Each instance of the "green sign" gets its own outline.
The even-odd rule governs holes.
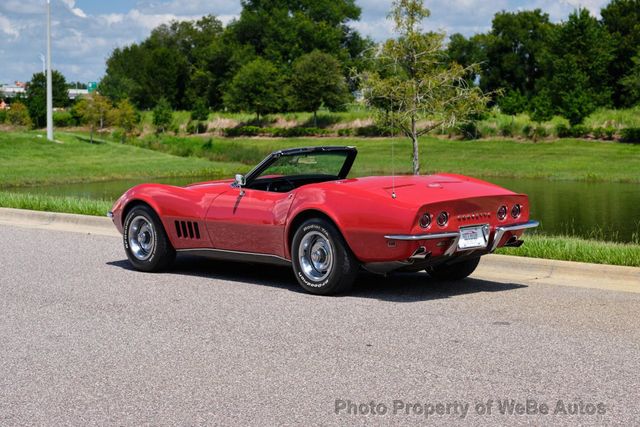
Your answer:
[[[91,93],[95,91],[97,87],[97,82],[89,82],[87,85],[87,89],[89,93]]]

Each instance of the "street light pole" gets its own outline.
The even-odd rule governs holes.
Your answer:
[[[47,98],[46,102],[47,112],[47,139],[50,141],[54,141],[53,128],[53,105],[52,82],[51,50],[51,0],[47,0]]]

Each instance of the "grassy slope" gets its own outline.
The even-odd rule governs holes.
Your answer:
[[[519,248],[510,248],[500,249],[496,252],[501,254],[539,258],[616,265],[640,267],[640,245],[634,244],[625,244],[582,239],[574,237],[562,236],[524,235],[525,244]]]
[[[612,143],[565,139],[539,143],[504,140],[463,141],[432,138],[423,138],[421,142],[421,163],[423,173],[446,172],[482,176],[601,181],[640,182],[640,145]],[[154,136],[136,143],[173,154],[198,156],[221,162],[237,162],[245,164],[245,169],[259,161],[268,153],[276,149],[314,145],[354,145],[358,147],[359,156],[354,167],[353,175],[390,174],[394,168],[397,173],[410,173],[411,145],[407,139],[309,138],[274,139],[244,138],[231,139],[214,138],[209,141],[200,137],[163,137],[159,139]],[[392,148],[395,153],[395,162],[391,161]]]
[[[35,133],[0,133],[0,187],[22,185],[82,182],[143,177],[188,176],[230,174],[235,168],[233,164],[222,164],[196,158],[187,159],[110,142],[91,144],[81,136],[59,133],[55,136],[62,144],[50,143]]]

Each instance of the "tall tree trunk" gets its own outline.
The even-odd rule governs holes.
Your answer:
[[[416,126],[416,120],[415,115],[412,115],[411,122],[411,138],[413,146],[413,175],[419,175],[420,173],[419,155],[418,138]]]

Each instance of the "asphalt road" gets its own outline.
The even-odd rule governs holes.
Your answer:
[[[171,273],[148,274],[131,271],[118,238],[112,237],[0,226],[0,425],[262,425],[453,424],[604,424],[637,425],[640,421],[640,294],[541,284],[503,283],[472,278],[451,284],[438,283],[421,274],[396,275],[386,279],[363,274],[349,297],[320,297],[301,293],[289,269],[245,264],[227,264],[196,258],[181,258]],[[529,404],[529,413],[509,415],[504,399]],[[540,415],[546,404],[549,414]]]

